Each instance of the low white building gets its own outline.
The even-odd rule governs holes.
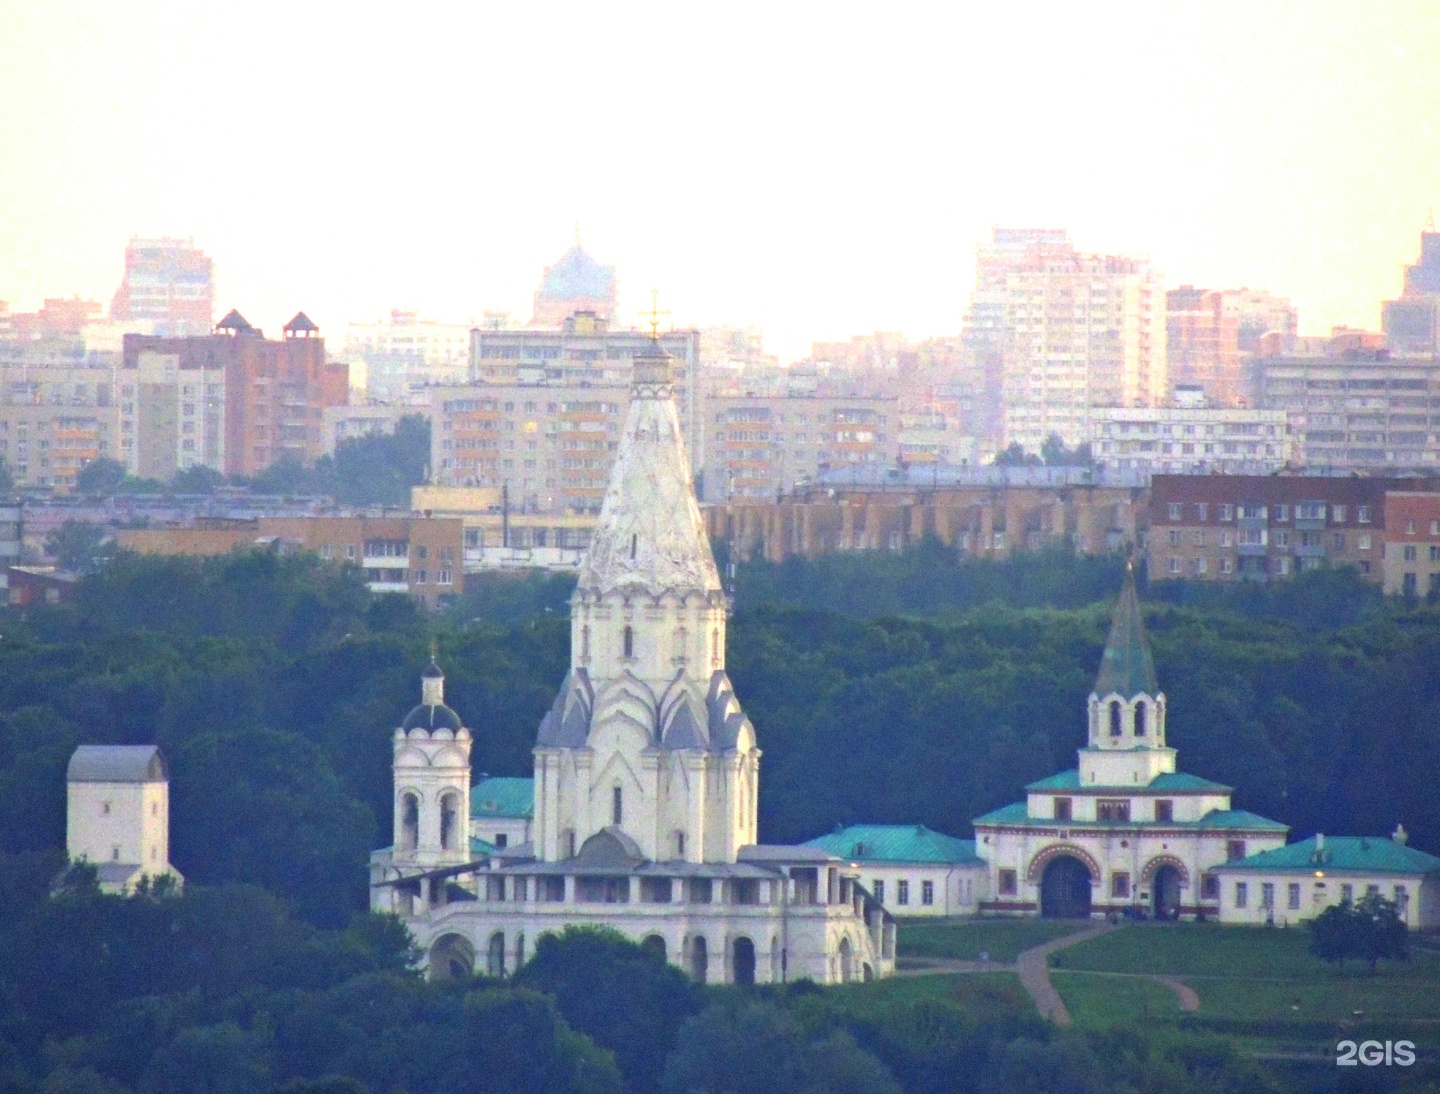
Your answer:
[[[167,766],[157,746],[81,745],[74,752],[67,769],[67,852],[71,861],[95,865],[102,890],[115,893],[131,893],[143,878],[169,877],[177,887],[184,881],[168,860],[169,807]]]
[[[852,868],[857,868],[862,882],[875,899],[896,916],[954,916],[975,914],[986,893],[989,866],[975,854],[975,840],[964,840],[931,830],[923,825],[854,825],[808,841],[806,845],[816,847],[848,861]]]
[[[690,469],[671,392],[670,361],[657,344],[635,359],[631,403],[597,523],[571,603],[571,666],[537,732],[529,839],[516,846],[494,824],[474,826],[469,764],[472,733],[443,701],[443,676],[433,662],[424,672],[421,701],[394,734],[395,843],[371,855],[372,908],[402,915],[435,977],[479,970],[502,976],[524,964],[541,934],[574,924],[607,925],[660,952],[699,981],[760,983],[809,978],[822,983],[869,980],[893,971],[895,924],[847,862],[816,847],[760,845],[757,830],[760,752],[756,734],[725,673],[726,600],[693,491]],[[486,850],[471,840],[503,834],[507,846]]]
[[[1296,457],[1285,411],[1209,407],[1195,406],[1097,408],[1090,411],[1092,433],[1090,437],[1092,459],[1107,470],[1138,472],[1144,474],[1268,474],[1281,469]]]
[[[1131,572],[1127,574],[1097,679],[1088,704],[1088,745],[1078,751],[1078,767],[1028,785],[1026,799],[975,819],[976,851],[989,865],[989,890],[981,911],[1065,918],[1114,913],[1152,918],[1215,917],[1220,909],[1219,865],[1283,845],[1288,826],[1230,806],[1232,788],[1176,770],[1176,751],[1166,745],[1166,697],[1159,689]]]
[[[470,838],[473,849],[478,841],[486,845],[485,851],[498,851],[528,843],[531,839],[534,810],[534,780],[530,778],[506,777],[483,777],[470,791]]]
[[[1403,829],[1398,829],[1394,838],[1317,836],[1221,865],[1213,870],[1221,885],[1220,921],[1226,923],[1286,925],[1312,919],[1328,907],[1346,901],[1357,902],[1371,892],[1394,902],[1401,918],[1412,928],[1440,927],[1440,858],[1407,846]]]

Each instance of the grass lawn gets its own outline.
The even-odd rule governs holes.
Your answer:
[[[1337,1021],[1351,1019],[1354,1011],[1363,1011],[1363,1021],[1381,1020],[1440,1019],[1440,982],[1403,978],[1404,969],[1373,976],[1332,974],[1309,980],[1275,981],[1232,979],[1193,979],[1187,981],[1201,997],[1200,1014],[1247,1020],[1286,1019]],[[1298,999],[1299,1010],[1291,1010]]]
[[[955,1004],[981,1024],[993,1024],[1010,1018],[1040,1021],[1034,1005],[1014,974],[1007,972],[911,976],[896,976],[868,983],[840,985],[826,990],[845,1012],[860,1020],[876,1019],[895,1009],[931,1000],[942,1000]]]
[[[898,930],[897,953],[900,958],[927,957],[966,960],[978,960],[982,952],[988,952],[991,961],[1003,964],[1012,963],[1020,951],[1084,929],[1091,924],[1083,922],[1051,921],[1036,919],[992,919],[988,920],[950,920],[939,922],[916,921],[902,922]]]
[[[1182,1014],[1177,997],[1172,990],[1151,980],[1125,976],[1063,972],[1052,974],[1052,981],[1077,1025],[1084,1028],[1105,1029],[1114,1026],[1134,1026],[1138,1023],[1150,1023],[1157,1019],[1175,1019]]]

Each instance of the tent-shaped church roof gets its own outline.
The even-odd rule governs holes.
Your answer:
[[[1149,642],[1145,632],[1132,566],[1127,563],[1125,580],[1114,614],[1111,629],[1104,651],[1094,690],[1095,694],[1102,697],[1116,693],[1128,701],[1139,694],[1157,695],[1159,689]]]

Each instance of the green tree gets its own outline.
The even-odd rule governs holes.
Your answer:
[[[102,567],[114,554],[113,541],[102,525],[73,521],[66,521],[62,526],[47,537],[45,545],[47,554],[56,561],[61,569],[81,574],[93,573]]]
[[[76,492],[89,496],[110,496],[120,491],[126,480],[128,474],[125,467],[121,462],[104,456],[92,459],[86,463],[77,476],[75,486]]]
[[[1309,949],[1311,953],[1325,961],[1339,964],[1351,958],[1366,962],[1373,975],[1381,959],[1408,960],[1408,931],[1395,903],[1375,893],[1368,893],[1354,904],[1347,900],[1327,908],[1310,923]]]
[[[1008,447],[996,454],[992,462],[992,466],[999,467],[1030,467],[1041,466],[1044,461],[1038,456],[1025,450],[1018,442],[1012,442]]]
[[[203,464],[197,464],[176,473],[171,482],[170,487],[173,492],[181,494],[210,495],[225,481],[224,477],[219,471]]]
[[[701,1008],[701,989],[661,955],[632,942],[615,930],[572,926],[559,935],[541,935],[532,958],[516,975],[515,983],[551,995],[568,1023],[614,1053],[621,1071],[632,1090],[649,1091],[656,1087],[663,1064],[683,1021]]]

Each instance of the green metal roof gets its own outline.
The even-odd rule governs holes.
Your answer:
[[[1287,832],[1289,826],[1244,810],[1212,810],[1197,821],[1174,821],[1162,822],[1151,819],[1132,819],[1128,821],[1096,821],[1076,820],[1058,821],[1054,818],[1029,816],[1026,802],[1019,802],[1000,807],[972,821],[975,826],[1027,824],[1051,826],[1060,825],[1070,829],[1132,829],[1136,828],[1193,829],[1227,829],[1251,831]]]
[[[1095,685],[1095,694],[1102,697],[1115,693],[1128,700],[1142,693],[1154,696],[1159,690],[1150,647],[1144,630],[1142,616],[1131,567],[1127,565],[1125,580],[1115,611],[1110,632]]]
[[[1233,869],[1312,872],[1316,871],[1383,874],[1426,874],[1440,870],[1440,858],[1384,837],[1344,837],[1324,836],[1322,848],[1314,837],[1224,864],[1223,869]]]
[[[534,780],[530,778],[508,777],[490,777],[483,779],[471,789],[470,806],[472,818],[498,818],[533,819],[534,801]]]
[[[1110,786],[1099,784],[1081,784],[1078,770],[1071,769],[1027,785],[1026,789],[1031,791],[1050,790],[1066,790],[1108,792],[1168,792],[1195,791],[1225,793],[1232,791],[1231,787],[1183,772],[1161,773],[1148,784]]]
[[[804,845],[817,847],[842,858],[873,862],[960,864],[979,864],[983,861],[977,856],[974,840],[964,840],[933,831],[922,825],[854,825],[808,841]]]
[[[476,858],[493,854],[496,849],[495,845],[479,837],[472,836],[470,839],[470,852],[471,856]]]

